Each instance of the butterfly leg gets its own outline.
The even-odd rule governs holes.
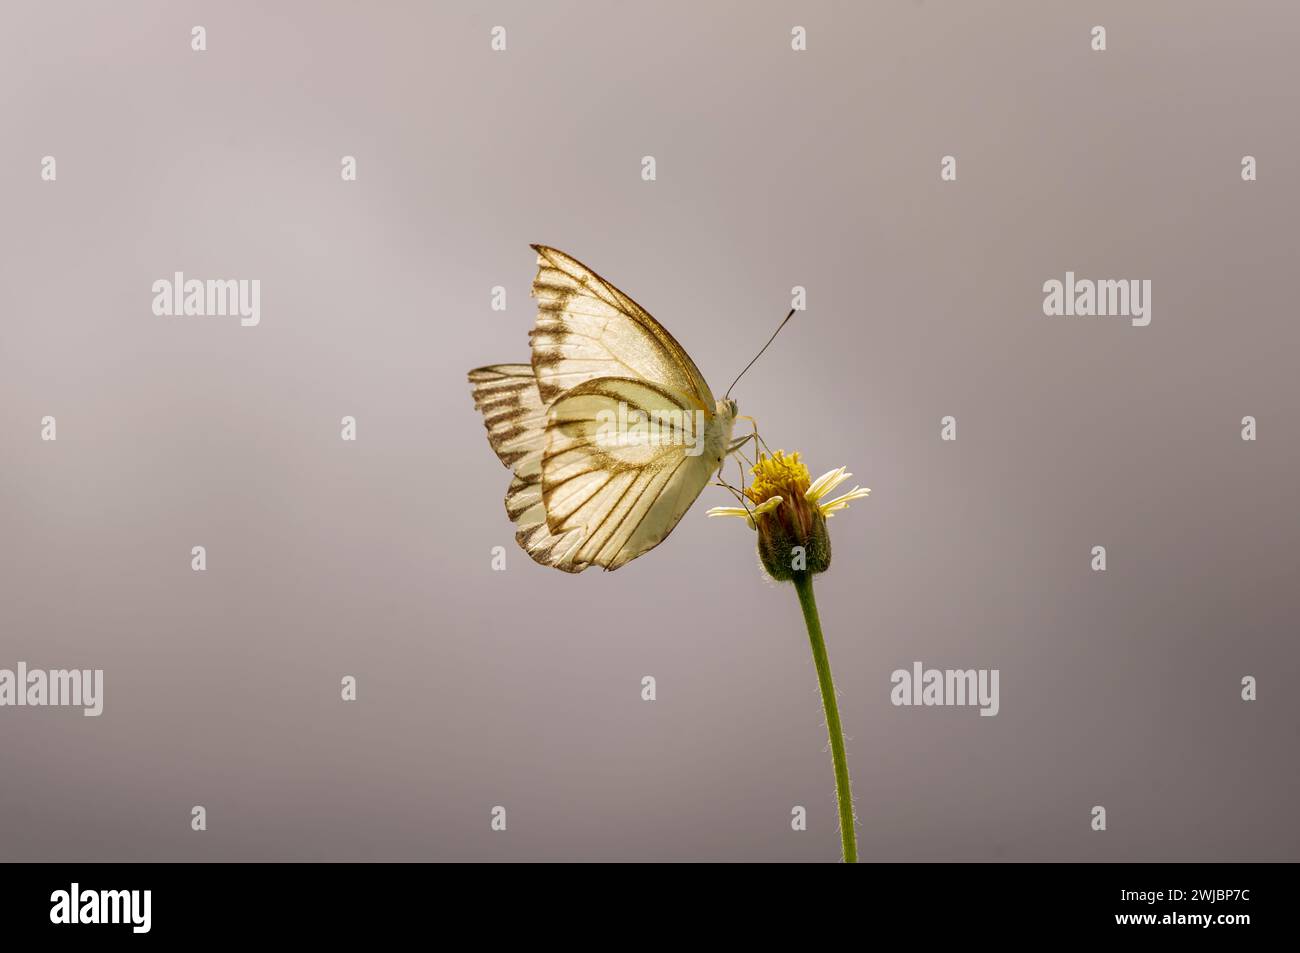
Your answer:
[[[738,438],[732,442],[723,458],[724,464],[728,457],[735,456],[740,471],[742,487],[744,483],[744,465],[753,466],[753,462],[742,452],[745,445],[756,437],[753,433],[742,438]]]
[[[753,425],[753,432],[743,440],[738,442],[737,446],[743,446],[744,442],[750,439],[754,440],[757,447],[771,456],[772,452],[763,439],[758,430],[756,418],[746,415],[739,415],[735,420],[747,420]]]
[[[755,438],[756,434],[751,434],[740,438],[735,439],[728,447],[726,453],[727,456],[737,452],[749,442]]]
[[[747,511],[751,505],[745,494],[745,474],[744,463],[749,462],[740,451],[748,443],[757,435],[752,433],[742,437],[734,439],[727,448],[718,469],[718,473],[716,485],[724,488],[731,492]],[[727,482],[723,474],[726,460],[734,455],[737,459],[737,464],[740,477],[740,488],[738,489]]]
[[[761,436],[758,430],[756,418],[746,415],[742,415],[735,418],[738,420],[749,420],[753,426],[752,439],[754,439],[757,447],[759,447],[770,456],[773,454],[771,450]]]

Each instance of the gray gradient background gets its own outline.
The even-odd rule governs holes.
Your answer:
[[[1297,481],[1299,470],[1296,291],[1298,9],[1294,3],[930,3],[654,5],[653,11],[590,3],[6,3],[0,45],[3,145],[0,149],[0,666],[103,667],[107,707],[99,720],[65,709],[0,709],[0,856],[8,860],[457,859],[829,860],[838,856],[831,769],[811,660],[793,592],[761,581],[746,528],[703,516],[726,495],[710,488],[665,545],[617,573],[572,577],[533,565],[515,546],[500,502],[508,477],[489,450],[463,376],[470,366],[526,359],[534,240],[565,248],[614,281],[672,329],[719,392],[762,342],[801,283],[810,305],[736,392],[774,446],[802,449],[815,472],[846,463],[874,495],[833,521],[835,565],[818,581],[857,793],[862,857],[889,860],[1298,860]],[[173,273],[262,279],[262,323],[152,316],[150,283]],[[889,673],[912,664],[1001,669],[1001,713],[891,707]],[[1042,317],[1042,282],[1064,274],[1153,279],[1154,322]],[[1110,51],[1089,52],[1091,24],[1108,26]],[[958,156],[958,183],[938,181],[942,154]],[[508,27],[509,52],[489,52],[490,26]],[[339,181],[341,155],[358,156],[359,182]],[[1259,702],[1238,699],[1242,674],[1259,677]],[[1260,182],[1239,180],[1244,153],[1259,157]],[[359,418],[359,442],[339,441],[342,415]],[[342,675],[359,677],[359,701],[339,701]],[[809,52],[788,49],[794,23],[809,28]],[[208,807],[209,831],[190,832],[191,805]],[[58,442],[39,441],[42,415],[58,416]],[[958,417],[959,441],[938,440],[942,415]],[[57,156],[58,183],[39,181],[42,155]],[[639,180],[641,155],[658,157],[658,182]],[[1244,414],[1259,418],[1258,443],[1238,439]],[[1088,569],[1095,544],[1109,547],[1109,572]],[[194,23],[208,27],[208,52],[188,49]],[[809,831],[790,831],[793,804],[808,806]],[[1090,831],[1092,805],[1107,806],[1110,830]],[[494,545],[509,546],[509,571],[490,571]],[[639,700],[642,675],[658,678],[658,702]],[[495,804],[509,808],[507,833],[488,829]],[[208,547],[208,572],[189,570],[194,544]],[[505,314],[488,309],[495,284],[510,293]]]

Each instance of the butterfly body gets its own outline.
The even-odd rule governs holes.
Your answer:
[[[717,401],[713,418],[706,427],[703,454],[710,465],[709,471],[710,475],[720,469],[728,454],[732,441],[733,431],[738,409],[735,400],[726,399]]]
[[[730,400],[715,401],[699,370],[675,339],[634,301],[578,261],[555,249],[536,245],[539,269],[531,292],[539,301],[537,320],[530,334],[532,362],[481,367],[469,373],[476,407],[483,413],[490,444],[514,475],[504,502],[519,544],[536,561],[571,573],[595,565],[614,570],[659,544],[670,533],[724,461],[730,449],[737,404]]]

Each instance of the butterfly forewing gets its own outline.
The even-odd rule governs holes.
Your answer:
[[[568,390],[588,380],[603,377],[629,377],[647,380],[688,395],[693,406],[711,416],[715,404],[706,382],[687,353],[667,331],[637,303],[575,259],[555,249],[534,244],[538,257],[538,271],[531,294],[538,299],[538,315],[531,334],[532,360],[543,402],[549,404]]]

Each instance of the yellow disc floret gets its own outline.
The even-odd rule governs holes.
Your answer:
[[[760,504],[773,497],[779,496],[787,500],[802,498],[811,485],[811,478],[808,469],[800,460],[800,455],[797,451],[787,457],[782,450],[777,450],[771,458],[762,453],[752,470],[755,480],[745,493],[752,502]]]

